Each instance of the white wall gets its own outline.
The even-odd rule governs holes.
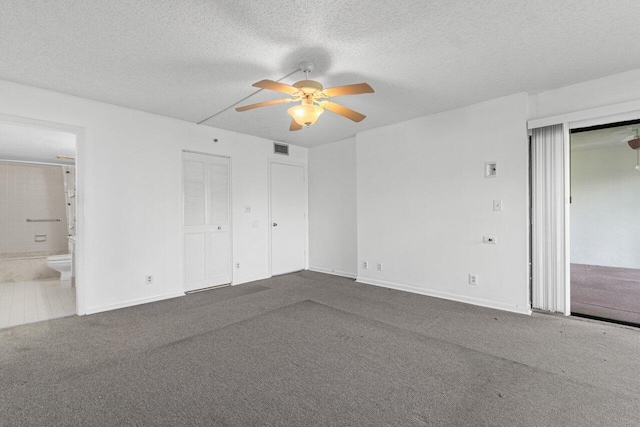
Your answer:
[[[468,107],[364,132],[357,135],[357,180],[358,254],[359,262],[368,261],[368,270],[358,266],[358,281],[381,285],[523,313],[529,313],[528,280],[528,142],[526,129],[527,109],[527,95],[523,93]],[[484,162],[498,161],[498,177],[484,179]],[[482,243],[483,235],[496,235],[498,244],[494,246]],[[493,199],[502,199],[504,208],[503,212],[493,212]],[[479,283],[476,287],[468,284],[469,273],[478,274]],[[378,262],[383,263],[383,271],[375,271]]]
[[[310,244],[309,263],[312,270],[330,273],[355,278],[357,274],[357,252],[356,159],[356,142],[355,137],[340,141],[315,147],[309,150],[309,226]]]
[[[638,220],[640,212],[640,171],[635,170],[636,162],[636,153],[624,143],[613,146],[572,150],[571,165],[571,263],[640,269],[640,224]]]
[[[640,100],[640,69],[529,96],[522,94],[362,133],[357,135],[357,249],[359,261],[368,260],[370,267],[365,272],[358,263],[359,281],[378,284],[515,311],[526,312],[528,305],[528,228],[527,145],[525,133],[526,121],[615,104]],[[310,150],[310,200],[311,265],[328,269],[351,264],[353,243],[344,238],[350,229],[339,214],[328,207],[336,201],[347,201],[353,189],[337,184],[341,175],[350,171],[346,159],[351,157],[349,142],[317,147]],[[484,161],[499,160],[500,175],[495,181],[480,179]],[[479,242],[483,234],[498,235],[498,245],[492,248]],[[493,198],[504,199],[504,211],[498,214],[490,210]],[[476,288],[469,287],[467,273],[479,274],[480,283]],[[328,230],[341,230],[341,241],[322,235]],[[376,261],[383,261],[384,271],[375,271]]]
[[[84,181],[79,193],[80,211],[85,213],[80,228],[84,271],[82,275],[87,312],[94,312],[178,295],[182,293],[182,243],[181,162],[183,149],[228,156],[232,157],[233,262],[241,262],[242,269],[233,271],[235,284],[268,277],[268,158],[274,158],[272,141],[194,124],[182,121],[21,85],[0,81],[0,113],[65,124],[84,128],[84,139],[78,145],[78,174]],[[305,148],[290,146],[290,159],[306,164],[307,152]],[[143,278],[150,273],[154,276],[154,284],[146,285]],[[244,213],[246,205],[251,206],[251,214]],[[251,226],[254,220],[258,221],[258,228]],[[218,143],[211,142],[214,137],[219,139]]]
[[[0,162],[0,253],[19,253],[34,252],[65,253],[68,249],[64,181],[62,166],[52,166],[5,162]],[[27,218],[34,219],[60,219],[60,222],[26,222]],[[46,241],[36,241],[35,234],[40,235],[46,235]]]
[[[527,165],[526,120],[606,105],[640,99],[640,70],[531,95],[521,94],[357,134],[356,161],[347,141],[325,149],[318,148],[312,181],[334,187],[338,181],[320,167],[322,158],[345,161],[335,168],[347,177],[350,163],[357,164],[357,246],[360,260],[367,259],[371,267],[364,272],[358,265],[360,280],[524,313],[527,309]],[[77,126],[85,129],[83,146],[78,148],[79,170],[84,170],[84,187],[80,199],[84,213],[84,266],[87,310],[97,311],[181,294],[181,149],[232,156],[234,261],[241,262],[242,269],[234,271],[234,284],[268,276],[268,198],[267,159],[274,158],[270,141],[12,83],[0,81],[0,113]],[[324,193],[320,184],[310,191],[310,217],[313,222],[310,240],[311,265],[348,272],[353,263],[353,206],[347,209],[346,222],[332,211],[318,212],[328,202],[352,200],[353,190],[348,181],[339,194]],[[500,170],[498,179],[482,179],[483,163],[497,159]],[[343,241],[318,240],[318,230],[345,229]],[[291,159],[306,164],[307,149],[291,146]],[[483,234],[495,234],[499,241],[495,247],[480,243]],[[492,212],[491,201],[496,197],[504,200],[504,212]],[[480,284],[474,288],[467,284],[467,273],[479,274]],[[148,286],[143,283],[145,274],[154,274],[154,285]],[[383,272],[374,271],[378,260],[384,264]],[[246,205],[252,206],[252,214],[244,214]],[[260,227],[251,228],[255,219]],[[216,145],[210,139],[220,138]]]

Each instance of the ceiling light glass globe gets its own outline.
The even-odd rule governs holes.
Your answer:
[[[293,119],[297,123],[302,126],[309,126],[314,124],[322,113],[325,112],[323,108],[316,105],[299,105],[289,108],[287,112]]]

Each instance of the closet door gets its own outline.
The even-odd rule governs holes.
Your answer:
[[[271,226],[271,261],[272,275],[277,275],[304,270],[306,254],[305,247],[306,235],[305,237],[306,211],[304,169],[298,166],[274,163],[270,165]]]
[[[230,182],[230,166],[228,158],[192,153],[184,153],[183,158],[184,184],[184,270],[185,292],[231,283]]]

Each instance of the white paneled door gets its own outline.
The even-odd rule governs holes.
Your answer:
[[[184,256],[185,292],[231,283],[231,267],[230,172],[230,158],[184,152],[183,156],[184,190]]]
[[[305,243],[306,205],[304,169],[299,166],[271,163],[270,167],[271,217],[271,259],[272,275],[279,275],[305,269]]]

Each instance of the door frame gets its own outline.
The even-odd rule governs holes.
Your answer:
[[[86,294],[85,283],[89,283],[86,279],[86,260],[87,244],[85,236],[85,208],[84,204],[85,186],[85,170],[84,168],[86,156],[86,133],[85,128],[61,123],[47,121],[25,117],[0,114],[0,124],[18,125],[22,126],[56,131],[74,134],[76,138],[76,158],[75,162],[76,184],[76,244],[75,248],[76,260],[76,278],[75,282],[76,296],[76,315],[86,315]]]
[[[640,101],[631,101],[631,102],[575,112],[529,121],[528,126],[529,132],[533,129],[558,124],[563,124],[563,148],[565,155],[563,170],[564,182],[560,183],[562,190],[566,196],[564,218],[556,218],[563,221],[565,229],[560,242],[565,249],[564,262],[564,280],[562,292],[566,295],[566,306],[563,314],[567,316],[571,315],[571,304],[570,299],[571,291],[570,268],[571,261],[570,240],[571,225],[570,220],[570,175],[571,171],[570,134],[573,129],[595,126],[640,119]],[[533,267],[533,254],[530,250],[530,272]],[[533,288],[529,296],[531,305],[533,301]],[[532,194],[532,183],[530,179],[529,184],[529,193]],[[531,152],[529,150],[529,164],[531,169]],[[535,209],[532,202],[529,209]],[[530,227],[532,227],[530,218]]]
[[[181,168],[180,166],[181,176],[180,180],[181,184],[181,188],[180,192],[181,196],[181,243],[182,247],[180,260],[181,282],[183,293],[189,292],[185,290],[186,286],[185,265],[184,261],[185,251],[185,235],[184,231],[185,225],[184,205],[185,201],[185,178],[184,155],[185,153],[209,156],[228,159],[229,163],[229,236],[230,252],[229,256],[230,286],[234,286],[234,270],[233,229],[233,194],[232,187],[233,183],[232,164],[232,157],[223,155],[186,149],[182,149],[180,156]]]
[[[304,258],[304,269],[309,270],[309,231],[308,192],[308,178],[307,165],[301,162],[282,159],[276,159],[271,158],[267,159],[268,177],[267,183],[268,187],[268,244],[268,269],[269,277],[273,277],[272,270],[272,198],[271,175],[271,164],[279,164],[289,166],[301,167],[303,171],[304,203],[304,224],[305,228],[304,239],[304,245],[305,249]]]

